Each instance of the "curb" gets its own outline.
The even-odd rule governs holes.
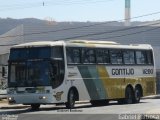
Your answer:
[[[83,104],[90,103],[90,101],[77,101],[76,104]]]

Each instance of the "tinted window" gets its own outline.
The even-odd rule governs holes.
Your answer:
[[[146,51],[147,60],[148,64],[153,64],[153,58],[152,51]]]
[[[137,64],[146,64],[147,63],[146,56],[146,52],[144,51],[136,51],[136,60]]]
[[[129,50],[125,50],[124,52],[123,50],[123,54],[124,64],[135,64],[135,60],[134,51]]]
[[[81,59],[81,49],[79,48],[67,48],[67,62],[70,63],[80,63]]]
[[[63,58],[63,47],[57,46],[55,47],[53,47],[52,50],[52,57],[55,58]]]
[[[123,63],[122,60],[122,54],[121,50],[117,50],[119,49],[115,50],[110,50],[111,63],[114,64],[122,64]]]
[[[51,63],[50,74],[50,78],[52,82],[52,87],[53,89],[59,86],[63,83],[65,71],[64,68],[64,62],[62,61],[57,60],[59,61],[55,61]]]
[[[97,63],[110,63],[110,60],[109,57],[110,59],[109,55],[109,51],[106,49],[97,49],[96,53],[96,57]]]
[[[51,48],[49,47],[36,47],[32,48],[19,48],[11,49],[10,54],[10,60],[16,60],[31,59],[38,59],[49,58],[51,55]]]
[[[9,78],[8,85],[11,87],[25,87],[42,86],[50,86],[51,84],[50,85],[49,73],[50,73],[49,69],[50,63],[47,61],[40,61],[32,62],[34,61],[29,61],[27,62],[11,62],[9,65]]]
[[[32,59],[33,58],[46,58],[50,57],[51,53],[51,49],[49,48],[43,47],[45,48],[30,48],[27,50],[28,58]]]
[[[25,49],[11,49],[10,52],[10,60],[24,59],[27,59],[27,50]]]
[[[93,49],[85,49],[85,47],[82,51],[83,64],[84,63],[95,63],[95,50]]]

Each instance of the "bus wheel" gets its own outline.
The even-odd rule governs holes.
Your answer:
[[[131,88],[132,87],[127,87],[125,94],[125,103],[128,104],[132,104],[133,102],[133,92]]]
[[[91,105],[96,106],[99,104],[98,100],[92,100],[90,101]]]
[[[74,108],[75,102],[75,93],[73,89],[71,89],[68,94],[68,101],[64,104],[66,104],[66,108],[70,109]]]
[[[135,90],[134,102],[137,103],[141,102],[140,101],[141,96],[141,92],[140,88],[136,87]]]
[[[124,99],[120,99],[116,102],[118,102],[118,104],[124,104],[125,102],[125,100]]]
[[[110,100],[91,100],[90,102],[93,106],[97,106],[108,105],[109,101]]]
[[[34,110],[39,110],[40,104],[31,104],[31,109]]]

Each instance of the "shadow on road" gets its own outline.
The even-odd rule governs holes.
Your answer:
[[[1,109],[7,110],[5,111],[0,112],[0,115],[5,114],[19,114],[30,113],[34,113],[40,111],[60,111],[58,110],[63,111],[64,109],[64,111],[68,110],[64,105],[54,106],[48,106],[50,105],[46,106],[41,106],[39,110],[35,111],[30,108],[30,106],[26,106],[27,105],[23,106],[15,106],[11,107],[13,106],[7,107],[2,107]],[[74,110],[77,109],[77,110],[85,108],[89,108],[98,107],[96,108],[101,107],[107,106],[118,105],[127,105],[125,104],[119,104],[116,102],[110,102],[112,103],[94,106],[89,103],[80,104],[76,104],[76,108],[75,106]],[[146,102],[142,102],[135,104],[131,104],[134,105],[135,105],[143,103],[148,103]]]

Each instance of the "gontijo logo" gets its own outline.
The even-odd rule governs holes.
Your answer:
[[[112,75],[134,75],[134,69],[132,68],[116,68],[112,69]]]

